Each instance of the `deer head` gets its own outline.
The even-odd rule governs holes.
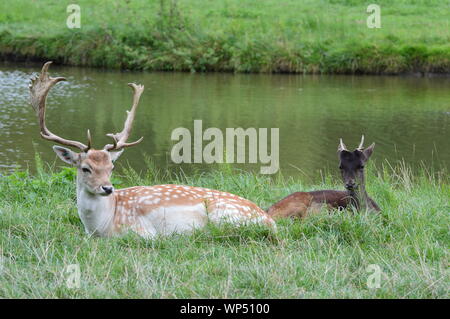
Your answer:
[[[372,154],[374,149],[375,143],[373,143],[368,147],[364,149],[364,134],[358,147],[353,151],[348,151],[341,138],[338,148],[338,157],[340,162],[339,167],[346,190],[353,191],[359,187],[364,187],[365,183],[364,168],[366,163]]]
[[[66,79],[62,77],[51,78],[47,72],[51,62],[44,63],[41,74],[31,80],[30,88],[31,104],[37,114],[39,121],[41,137],[59,144],[80,149],[79,153],[73,151],[67,148],[59,146],[54,146],[53,149],[60,159],[73,166],[77,167],[77,174],[78,184],[86,190],[89,194],[96,195],[107,196],[113,193],[114,189],[111,183],[110,178],[114,166],[113,164],[119,157],[122,153],[124,148],[136,145],[142,141],[142,137],[137,141],[129,143],[126,142],[130,134],[135,114],[144,86],[132,83],[128,84],[133,90],[133,103],[130,111],[127,111],[127,117],[122,131],[115,134],[106,134],[113,139],[113,143],[105,145],[102,150],[91,149],[92,141],[89,129],[87,132],[88,141],[86,145],[78,141],[68,140],[58,136],[49,131],[45,123],[46,98],[51,88],[57,83]]]

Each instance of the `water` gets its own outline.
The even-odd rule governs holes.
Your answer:
[[[284,175],[315,176],[319,170],[336,170],[338,141],[341,136],[349,148],[357,147],[361,134],[366,135],[366,144],[377,142],[373,158],[379,163],[387,159],[392,163],[403,159],[412,166],[423,165],[437,169],[450,167],[450,77],[424,78],[412,77],[360,76],[241,75],[227,74],[143,73],[52,66],[50,70],[52,76],[65,76],[69,81],[60,83],[51,91],[47,105],[47,125],[51,131],[66,138],[79,140],[86,144],[86,130],[90,128],[96,149],[111,142],[105,134],[122,130],[126,110],[131,106],[131,90],[125,84],[131,82],[144,84],[146,89],[141,100],[131,139],[145,138],[140,145],[126,150],[119,163],[128,163],[137,170],[145,170],[144,154],[150,156],[158,166],[172,169],[178,166],[171,161],[170,152],[175,142],[170,139],[172,130],[178,127],[185,127],[192,130],[194,118],[203,120],[203,128],[216,127],[224,131],[228,127],[280,128],[280,167]],[[52,143],[41,139],[38,134],[37,120],[28,101],[28,86],[30,75],[40,70],[41,65],[0,64],[0,171],[7,171],[18,167],[34,169],[35,151],[39,152],[44,161],[63,165],[55,156],[51,148]],[[182,168],[188,174],[193,173],[193,168],[212,169],[212,164],[183,164]],[[239,168],[259,172],[262,163],[254,164],[234,164]]]

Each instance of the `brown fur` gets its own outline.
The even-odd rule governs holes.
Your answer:
[[[319,190],[321,191],[303,192],[296,192],[284,198],[270,207],[267,211],[270,216],[274,218],[281,218],[294,217],[303,218],[313,213],[317,213],[323,208],[333,209],[346,208],[351,202],[351,196],[348,191],[325,190]]]
[[[99,165],[103,165],[110,162],[110,159],[107,153],[100,150],[101,151],[91,149],[88,153],[89,153],[89,160],[90,160],[96,164]]]

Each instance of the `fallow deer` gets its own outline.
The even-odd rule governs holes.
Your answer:
[[[267,211],[270,216],[274,218],[287,217],[298,217],[303,218],[312,213],[319,212],[324,206],[330,209],[343,209],[352,206],[359,210],[380,211],[380,209],[373,199],[369,197],[365,189],[365,179],[364,168],[366,163],[372,154],[375,145],[374,143],[365,149],[363,146],[365,140],[363,135],[359,146],[353,151],[348,151],[341,138],[338,149],[339,167],[346,191],[332,190],[323,190],[307,192],[297,192],[288,196],[271,206]]]
[[[32,78],[30,86],[31,103],[38,116],[41,136],[45,139],[67,146],[74,147],[82,151],[78,153],[62,146],[54,146],[53,149],[61,160],[77,168],[77,201],[78,213],[87,233],[91,235],[104,236],[113,236],[131,230],[146,238],[174,233],[188,232],[196,228],[203,227],[209,222],[217,223],[228,222],[240,225],[246,223],[257,223],[275,227],[274,222],[265,212],[252,202],[241,197],[225,192],[205,188],[177,185],[138,186],[115,190],[110,180],[114,164],[126,147],[133,146],[141,142],[142,138],[134,142],[127,143],[140,97],[144,89],[143,85],[129,84],[134,93],[132,106],[127,115],[123,130],[119,133],[106,135],[112,138],[113,142],[98,150],[92,148],[91,136],[88,129],[88,141],[87,145],[77,141],[67,140],[50,132],[45,122],[46,98],[51,88],[57,83],[66,79],[62,77],[51,78],[47,72],[51,62],[46,62],[39,76]]]

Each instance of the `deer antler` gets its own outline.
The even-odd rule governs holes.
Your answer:
[[[345,151],[347,151],[347,149],[344,143],[343,142],[342,138],[340,138],[340,143],[338,147],[338,152]]]
[[[88,129],[88,147],[81,142],[64,139],[50,132],[46,126],[45,121],[46,98],[51,88],[58,82],[67,80],[63,77],[58,77],[54,78],[50,77],[47,71],[52,62],[50,60],[43,65],[40,75],[31,79],[31,84],[29,85],[30,91],[30,102],[33,108],[36,112],[39,119],[40,131],[41,137],[47,140],[53,141],[63,145],[74,147],[86,152],[90,149],[91,143],[91,137]]]
[[[109,144],[105,145],[104,149],[108,151],[116,150],[120,150],[126,147],[130,147],[139,143],[143,140],[143,136],[138,140],[134,142],[127,143],[126,141],[130,134],[132,127],[136,111],[139,101],[141,95],[144,89],[144,85],[138,85],[134,83],[127,84],[133,89],[133,102],[131,110],[127,112],[127,118],[126,118],[123,130],[119,133],[113,134],[114,133],[105,134],[113,139],[113,144]]]
[[[364,135],[362,135],[361,141],[357,149],[357,150],[361,150],[360,151],[364,149],[363,145],[364,143]]]

